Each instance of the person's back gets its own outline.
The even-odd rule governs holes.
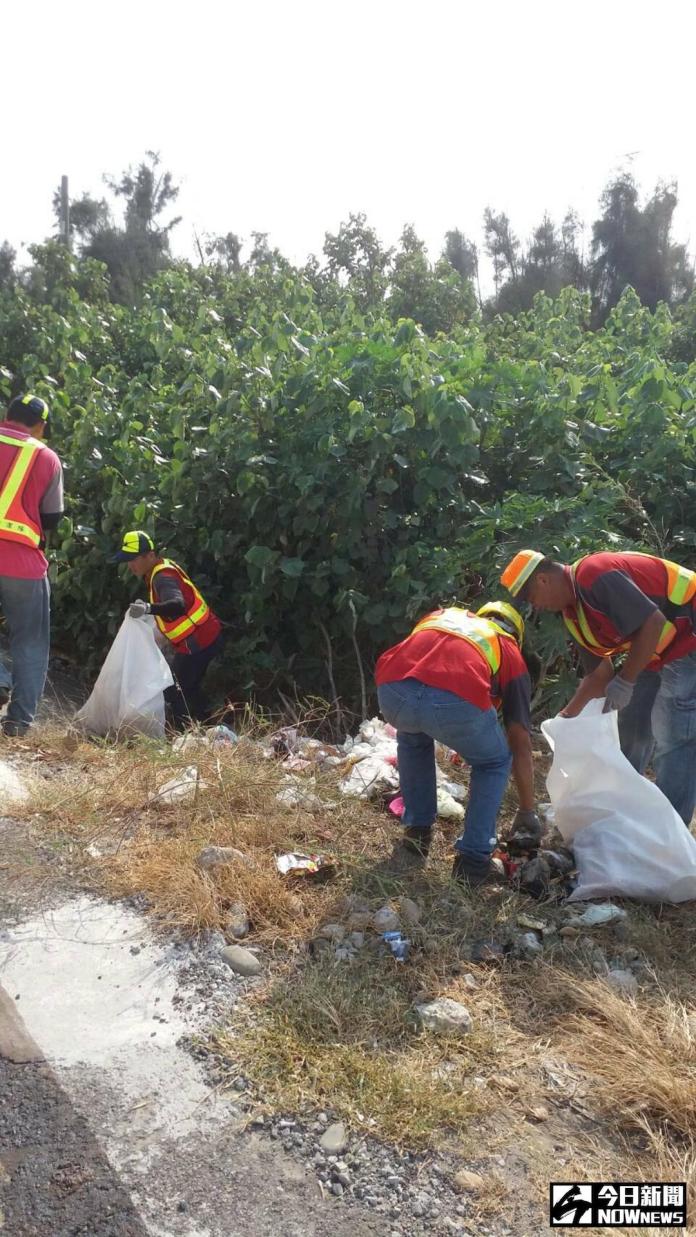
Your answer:
[[[9,629],[13,676],[0,662],[0,706],[11,697],[3,727],[7,735],[23,734],[33,721],[46,678],[50,638],[50,593],[47,576],[48,563],[44,553],[45,533],[57,525],[63,510],[63,487],[62,468],[58,456],[41,441],[48,416],[48,407],[42,399],[30,394],[12,401],[6,417],[0,424],[0,603]]]

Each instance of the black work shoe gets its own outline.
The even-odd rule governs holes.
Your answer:
[[[29,728],[26,724],[15,722],[10,719],[4,718],[1,727],[3,735],[10,738],[22,737],[26,734]]]
[[[432,829],[426,829],[411,827],[406,827],[400,841],[400,848],[409,855],[422,860],[427,860],[432,840]]]
[[[505,880],[505,871],[500,861],[489,858],[476,859],[472,856],[460,853],[455,856],[452,871],[452,879],[460,883],[475,887],[486,885],[502,884]]]

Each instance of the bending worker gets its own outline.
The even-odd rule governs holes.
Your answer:
[[[496,821],[512,765],[520,803],[514,827],[542,835],[535,809],[532,749],[530,735],[530,676],[521,652],[525,626],[518,612],[504,601],[485,604],[476,614],[456,606],[436,611],[422,619],[406,639],[380,656],[375,670],[381,714],[397,729],[399,782],[404,803],[402,849],[425,860],[429,852],[437,811],[434,739],[456,750],[471,767],[469,796],[462,836],[456,841],[453,877],[477,886],[498,876],[490,857],[496,843]],[[508,740],[498,721],[496,709],[501,706]]]
[[[50,592],[47,560],[43,551],[46,533],[56,527],[63,513],[63,474],[59,457],[41,441],[49,418],[49,408],[44,400],[30,393],[13,399],[0,426],[0,602],[9,632],[12,676],[0,662],[0,707],[10,701],[1,725],[6,736],[22,736],[33,722],[47,676],[50,642]]]
[[[158,628],[173,648],[174,654],[170,664],[176,683],[164,693],[171,707],[173,727],[180,729],[191,720],[205,720],[206,704],[202,689],[202,682],[209,664],[222,648],[221,622],[207,604],[195,585],[176,563],[159,555],[150,536],[141,530],[125,532],[120,550],[111,561],[126,562],[130,571],[148,586],[149,600],[137,600],[128,607],[130,616],[139,619],[153,614]]]
[[[522,550],[508,563],[500,580],[516,598],[528,602],[535,609],[560,612],[573,639],[578,644],[585,675],[562,715],[575,717],[592,698],[606,697],[606,707],[620,710],[619,725],[623,752],[641,774],[652,757],[657,784],[688,827],[696,805],[696,574],[668,560],[637,552],[588,554],[571,567],[546,558],[540,551]],[[613,657],[626,655],[619,671],[615,670]]]

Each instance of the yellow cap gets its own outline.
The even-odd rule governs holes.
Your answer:
[[[112,557],[111,562],[121,562],[130,560],[155,549],[154,542],[149,535],[141,530],[133,530],[125,533],[118,553]]]
[[[504,601],[486,603],[477,611],[477,615],[488,619],[501,634],[513,637],[521,648],[524,638],[525,624],[521,615],[511,604]]]
[[[540,551],[525,549],[518,552],[506,566],[500,578],[500,582],[514,596],[518,595],[545,557]]]

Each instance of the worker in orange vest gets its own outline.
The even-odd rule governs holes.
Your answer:
[[[453,748],[471,767],[469,797],[462,836],[456,840],[453,879],[474,886],[498,881],[501,873],[492,855],[496,842],[497,817],[512,767],[520,804],[513,827],[539,841],[543,830],[535,808],[534,770],[530,732],[531,678],[522,651],[525,625],[520,614],[507,602],[488,602],[476,614],[455,605],[426,615],[403,641],[380,656],[375,671],[380,709],[386,720],[396,728],[400,787],[405,809],[402,819],[405,828],[397,851],[424,861],[429,853],[437,810],[435,740]],[[497,708],[501,708],[505,732],[498,721]]]
[[[153,539],[140,529],[124,533],[120,550],[111,561],[125,562],[133,575],[144,581],[148,589],[148,600],[135,600],[128,609],[131,617],[142,618],[152,615],[162,636],[168,641],[173,651],[171,666],[176,683],[164,693],[171,707],[173,728],[181,729],[192,720],[205,720],[206,704],[202,689],[203,678],[210,663],[221,651],[223,643],[221,623],[188,575],[175,563],[157,553]]]
[[[56,453],[42,442],[49,416],[48,404],[41,398],[28,392],[13,399],[0,426],[0,602],[9,632],[12,675],[0,661],[0,707],[10,702],[1,726],[7,737],[22,736],[33,723],[46,680],[50,645],[50,590],[47,573],[48,565],[44,552],[46,532],[56,527],[63,513],[63,476],[61,463]]]
[[[603,552],[588,554],[572,566],[556,562],[535,550],[521,550],[507,565],[500,580],[517,600],[527,601],[534,609],[559,612],[578,647],[585,675],[562,715],[575,717],[592,698],[605,697],[605,708],[619,710],[619,730],[624,753],[641,774],[652,758],[657,784],[689,827],[696,805],[696,573],[670,561],[652,555],[633,552]],[[613,663],[616,657],[625,657],[618,671]]]

